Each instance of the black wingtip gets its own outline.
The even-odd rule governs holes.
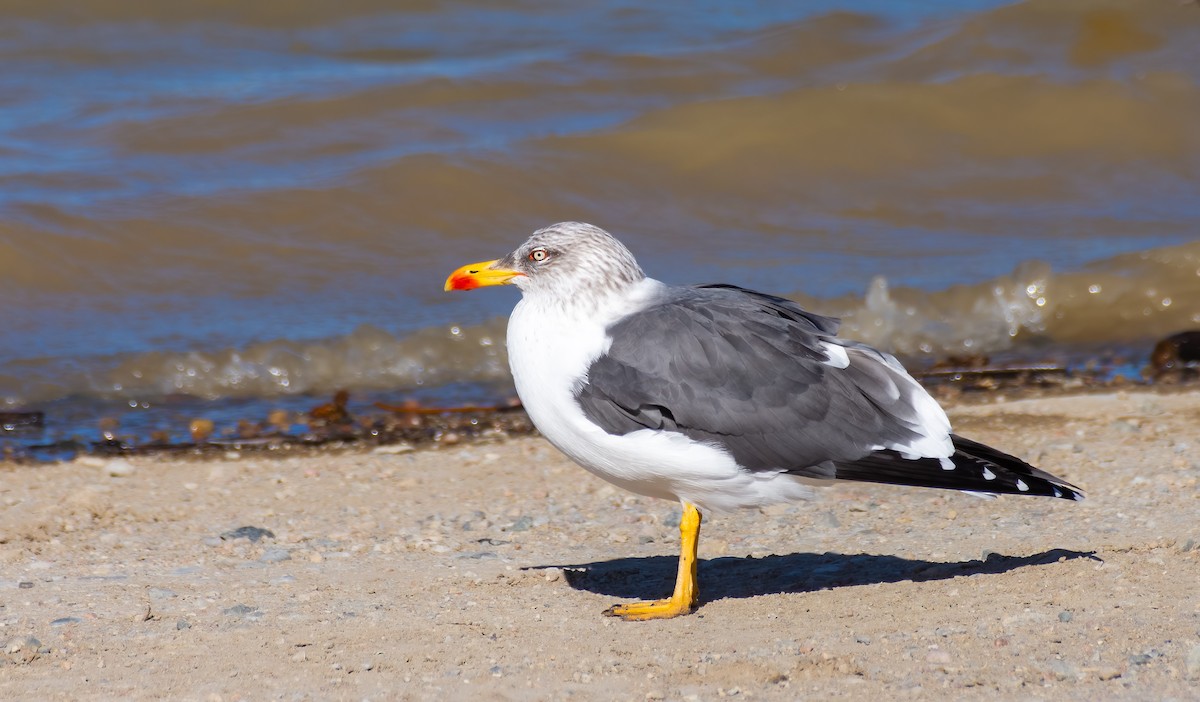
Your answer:
[[[950,435],[956,451],[954,460],[957,467],[961,455],[969,466],[983,464],[999,477],[1004,476],[1016,489],[1013,494],[1031,494],[1080,501],[1084,499],[1083,491],[1078,487],[1021,459],[988,446],[957,435]]]
[[[956,435],[951,435],[956,451],[951,458],[953,468],[945,468],[940,460],[930,458],[908,459],[891,450],[878,451],[857,461],[836,463],[836,479],[900,485],[960,490],[981,493],[1041,496],[1080,501],[1084,500],[1084,493],[1079,488],[1018,458]]]

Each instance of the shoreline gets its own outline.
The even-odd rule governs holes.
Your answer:
[[[665,595],[674,573],[678,506],[626,493],[589,476],[536,436],[393,453],[352,450],[287,456],[119,457],[123,470],[112,471],[108,460],[5,467],[0,492],[0,697],[72,699],[362,699],[559,698],[700,699],[736,695],[759,699],[874,695],[958,699],[964,696],[1089,698],[1189,696],[1200,678],[1200,535],[1200,459],[1194,459],[1200,392],[1193,387],[1172,392],[1120,391],[947,404],[956,431],[1028,459],[1085,488],[1083,503],[1023,497],[983,500],[953,492],[845,484],[820,491],[814,501],[707,517],[700,543],[701,608],[692,616],[660,622],[624,623],[599,616],[614,601]]]
[[[213,422],[201,416],[192,420],[193,441],[138,440],[100,422],[97,441],[85,443],[78,439],[52,444],[5,445],[0,465],[36,465],[75,460],[101,460],[122,457],[158,457],[166,459],[210,460],[232,452],[240,455],[286,457],[358,451],[402,452],[440,446],[494,442],[515,437],[539,435],[514,396],[503,403],[490,406],[437,408],[425,406],[372,404],[374,412],[359,416],[348,413],[344,397],[314,407],[308,415],[274,411],[288,417],[282,429],[277,420],[243,417],[219,436],[212,436]],[[1193,367],[1185,367],[1137,382],[1103,371],[1072,371],[1063,366],[1028,364],[1012,366],[936,367],[913,374],[943,406],[989,404],[1017,399],[1059,397],[1129,391],[1167,394],[1200,390],[1200,376]],[[9,416],[36,415],[40,426],[44,412],[9,412]],[[196,423],[205,425],[205,436],[196,437]],[[343,421],[329,421],[321,414],[342,416]]]

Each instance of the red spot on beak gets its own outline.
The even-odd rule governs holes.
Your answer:
[[[478,279],[469,274],[461,274],[457,273],[451,275],[446,286],[446,290],[462,291],[475,289],[480,287]]]

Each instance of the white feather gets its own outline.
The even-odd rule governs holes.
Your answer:
[[[889,442],[878,447],[894,450],[906,459],[933,458],[939,459],[942,469],[952,471],[955,467],[950,459],[955,450],[950,436],[951,424],[943,409],[893,356],[870,349],[853,347],[848,350],[853,364],[874,364],[876,370],[886,374],[897,389],[902,387],[908,391],[910,406],[902,415],[915,415],[915,424],[910,427],[918,436],[906,442]],[[899,400],[901,394],[898,389],[894,394],[889,392],[888,396],[893,400]]]
[[[821,362],[838,369],[844,369],[849,367],[850,361],[846,349],[838,345],[823,341],[822,340],[821,345],[827,356],[827,360]]]

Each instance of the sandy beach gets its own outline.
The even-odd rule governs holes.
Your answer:
[[[1086,489],[1083,503],[1034,498],[981,499],[949,492],[844,484],[820,492],[816,500],[754,512],[707,515],[701,538],[701,607],[694,616],[631,624],[599,615],[615,601],[666,595],[674,575],[679,506],[623,493],[581,471],[538,437],[416,451],[396,447],[300,457],[227,456],[217,460],[85,458],[66,464],[0,467],[0,699],[605,699],[828,698],[1193,699],[1200,693],[1200,431],[1200,393],[1132,391],[950,406],[957,432],[1014,452]]]

